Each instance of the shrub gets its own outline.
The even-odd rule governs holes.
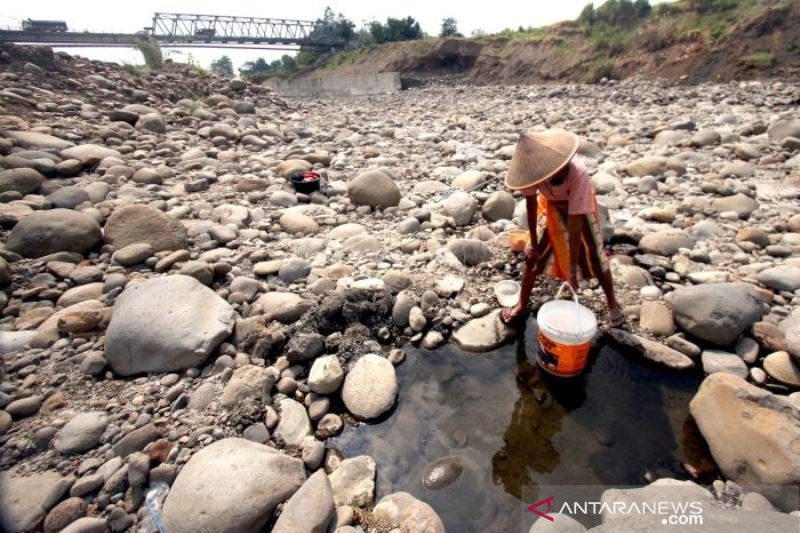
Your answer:
[[[135,46],[142,54],[146,65],[152,69],[157,69],[161,67],[163,63],[163,58],[160,46],[157,41],[141,39],[137,41]]]

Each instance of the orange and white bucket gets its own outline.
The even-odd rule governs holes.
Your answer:
[[[561,377],[571,377],[579,375],[585,368],[591,343],[597,332],[597,319],[592,311],[578,302],[577,296],[568,283],[564,283],[556,295],[556,299],[543,305],[536,316],[539,328],[537,358],[539,366],[550,374]],[[573,294],[573,301],[558,299],[566,286]]]

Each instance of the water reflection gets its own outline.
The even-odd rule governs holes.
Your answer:
[[[605,346],[592,353],[586,374],[568,381],[550,377],[531,362],[535,349],[535,332],[530,332],[517,343],[488,354],[467,354],[449,346],[434,352],[408,348],[406,362],[398,368],[400,399],[393,416],[377,424],[349,427],[331,443],[349,456],[370,454],[378,464],[377,497],[399,490],[407,491],[434,506],[450,532],[518,531],[522,487],[540,484],[641,484],[643,473],[685,478],[680,462],[714,468],[703,445],[697,442],[687,405],[699,383],[700,375],[674,373],[648,367]],[[422,478],[431,464],[448,456],[458,458],[460,475],[453,482],[425,486]]]

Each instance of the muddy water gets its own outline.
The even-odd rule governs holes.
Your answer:
[[[520,516],[525,513],[521,500],[522,486],[550,485],[641,484],[645,473],[686,479],[681,462],[714,468],[688,414],[688,404],[701,379],[697,374],[678,374],[650,367],[605,345],[593,351],[588,369],[583,377],[567,382],[546,376],[535,366],[535,331],[530,332],[515,344],[487,354],[468,354],[450,346],[432,352],[409,347],[406,362],[398,368],[401,395],[394,414],[378,424],[349,427],[332,443],[348,456],[370,454],[378,462],[377,496],[404,490],[431,504],[441,516],[449,532],[520,532]],[[426,486],[425,475],[433,469]]]

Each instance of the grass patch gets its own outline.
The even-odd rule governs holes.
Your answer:
[[[603,78],[612,79],[616,79],[616,65],[613,59],[607,58],[601,58],[589,63],[586,75],[583,80],[587,83],[599,83]]]
[[[759,69],[765,69],[771,67],[775,63],[775,59],[774,55],[768,52],[757,52],[743,57],[742,60],[745,65]]]
[[[159,69],[163,64],[163,57],[161,49],[158,42],[154,41],[141,39],[134,45],[142,54],[146,65],[151,69]]]
[[[138,65],[126,62],[122,62],[121,69],[130,75],[137,78],[141,77],[149,73],[150,69],[145,65]]]

